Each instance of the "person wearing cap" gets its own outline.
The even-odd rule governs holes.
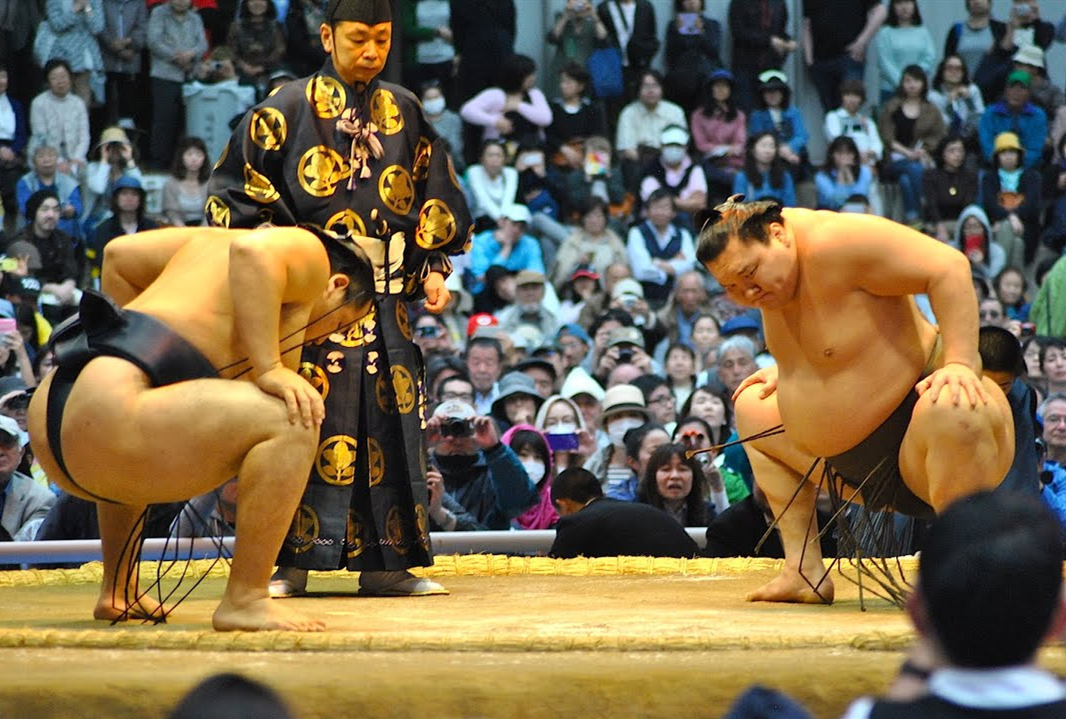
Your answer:
[[[504,374],[499,381],[498,395],[491,405],[490,415],[504,431],[517,424],[532,424],[540,407],[544,400],[544,395],[539,394],[534,378],[517,369]]]
[[[499,430],[491,417],[478,414],[466,400],[453,399],[442,402],[427,420],[426,432],[431,462],[441,472],[444,489],[486,530],[508,530],[511,521],[537,501],[537,490],[515,452],[501,441]],[[446,387],[460,389],[463,383],[453,378]],[[448,525],[447,517],[440,517],[442,524]]]
[[[97,226],[111,215],[115,184],[121,177],[131,177],[140,182],[142,174],[137,162],[135,150],[125,130],[120,127],[112,126],[103,130],[97,143],[92,150],[82,183],[85,212],[82,218],[83,230],[87,239],[92,240]]]
[[[1008,74],[1002,98],[987,107],[979,122],[978,133],[982,152],[986,161],[991,162],[995,149],[995,138],[1004,132],[1012,132],[1017,135],[1024,149],[1023,163],[1026,169],[1036,166],[1041,160],[1048,131],[1048,118],[1043,109],[1030,102],[1031,77],[1026,71],[1014,70]]]
[[[917,0],[889,0],[886,20],[875,36],[874,43],[879,69],[882,104],[892,97],[900,81],[903,68],[909,65],[919,65],[929,76],[933,72],[936,60],[936,51],[931,34],[923,22]]]
[[[60,217],[58,223],[58,228],[73,238],[81,237],[81,228],[79,220],[84,208],[79,181],[66,173],[57,171],[59,156],[58,150],[50,145],[42,144],[33,149],[31,157],[32,169],[21,177],[16,186],[16,197],[18,205],[17,224],[20,228],[34,219],[26,214],[27,203],[30,197],[39,190],[48,189],[54,190],[60,202]]]
[[[675,103],[663,99],[663,77],[657,70],[647,68],[639,72],[637,83],[637,98],[625,106],[620,112],[616,126],[615,149],[622,158],[622,169],[626,187],[633,192],[639,191],[640,173],[647,164],[659,154],[661,132],[670,125],[686,126],[685,111]]]
[[[389,0],[329,0],[318,37],[330,57],[317,73],[286,84],[242,117],[209,181],[206,213],[210,226],[255,227],[265,222],[283,226],[311,223],[357,245],[373,266],[374,298],[365,319],[346,336],[304,349],[303,363],[309,373],[330,377],[321,447],[331,452],[331,437],[354,437],[361,447],[380,445],[382,465],[370,462],[378,453],[361,452],[351,483],[336,483],[320,461],[312,473],[303,502],[319,519],[322,536],[308,549],[300,517],[294,522],[279,557],[275,591],[280,595],[302,592],[309,569],[359,571],[363,591],[392,594],[418,594],[442,589],[411,576],[407,568],[432,564],[431,549],[425,535],[426,479],[421,461],[425,443],[420,421],[422,359],[412,339],[406,302],[423,301],[428,311],[441,313],[450,299],[444,278],[452,272],[451,256],[463,253],[472,222],[445,147],[421,111],[416,97],[404,88],[378,79],[390,50],[393,26]],[[363,552],[350,551],[351,542],[359,542]],[[385,466],[380,483],[375,479],[379,466]],[[388,541],[380,534],[389,526]]]
[[[817,465],[828,466],[847,486],[844,497],[860,492],[864,504],[871,512],[888,508],[905,515],[930,519],[956,499],[1000,484],[1016,453],[1012,414],[1005,395],[991,379],[981,377],[977,338],[978,315],[969,262],[961,253],[924,234],[879,217],[784,208],[773,202],[740,203],[734,199],[707,215],[698,256],[735,303],[760,309],[767,345],[772,347],[777,364],[757,371],[741,383],[734,395],[736,426],[756,477],[777,517],[787,560],[779,575],[748,597],[753,600],[831,603],[835,592],[816,545],[809,542],[818,483],[804,480]],[[926,293],[940,326],[934,326],[917,309],[913,296]],[[780,426],[784,433],[753,439],[753,435]]]
[[[554,336],[559,325],[555,314],[548,311],[544,305],[546,280],[544,274],[538,271],[525,269],[518,272],[515,278],[516,289],[514,303],[500,311],[497,316],[501,328],[513,334],[520,326],[529,325],[537,329],[544,338]]]
[[[1044,51],[1040,47],[1033,45],[1021,45],[1012,57],[1012,69],[1025,71],[1030,77],[1030,99],[1037,105],[1041,107],[1049,118],[1054,117],[1059,108],[1066,102],[1062,89],[1053,84],[1047,74]]]
[[[659,308],[665,303],[677,277],[693,268],[695,263],[695,250],[691,229],[674,223],[677,213],[675,195],[667,188],[659,188],[651,193],[644,203],[646,219],[631,228],[627,237],[627,247],[634,278],[641,282],[644,297],[652,307]]]
[[[471,290],[476,294],[482,290],[486,272],[490,266],[500,266],[514,272],[529,270],[544,274],[545,268],[540,243],[526,231],[532,218],[529,209],[523,204],[509,204],[504,206],[495,229],[486,230],[474,236],[470,257],[470,270],[474,280]]]
[[[32,541],[35,537],[37,530],[57,498],[48,488],[38,484],[30,477],[17,471],[22,459],[28,439],[15,420],[0,414],[0,541]]]
[[[619,380],[614,375],[620,367],[627,366],[633,369],[632,377],[659,370],[645,349],[644,335],[637,327],[623,326],[610,330],[604,350],[598,360],[593,376],[605,386],[610,387]]]
[[[663,58],[666,69],[664,80],[664,95],[690,113],[698,106],[704,78],[722,66],[721,53],[723,37],[721,23],[706,14],[705,0],[675,0],[675,18],[667,25]]]
[[[748,134],[749,138],[765,132],[773,132],[778,142],[778,153],[795,181],[803,180],[809,165],[807,145],[809,137],[802,114],[792,101],[792,92],[786,75],[779,70],[767,70],[759,75],[758,97],[756,107],[748,117]]]
[[[754,105],[758,74],[767,69],[780,69],[787,58],[799,46],[789,33],[790,26],[788,4],[783,0],[760,0],[756,4],[743,0],[730,0],[728,11],[728,23],[732,39],[732,60],[730,65],[736,81],[735,92],[737,106],[745,112],[750,111]]]
[[[1010,4],[1010,17],[1003,32],[990,47],[978,66],[973,72],[975,81],[981,88],[986,101],[990,103],[1001,94],[1004,88],[1004,80],[1013,68],[1013,59],[1019,49],[1028,45],[1034,46],[1046,53],[1056,38],[1056,27],[1052,23],[1040,18],[1040,3],[1033,0],[1013,0]]]
[[[106,245],[115,237],[158,228],[157,222],[146,216],[145,199],[147,194],[137,176],[129,175],[118,178],[112,185],[110,211],[111,215],[96,228],[92,240],[87,243],[86,254],[89,260],[93,279],[98,280]]]
[[[803,5],[802,35],[799,41],[805,63],[816,89],[824,112],[839,106],[838,90],[842,81],[850,78],[863,79],[867,50],[886,17],[888,8],[879,0],[807,0]]]
[[[574,323],[568,323],[559,328],[556,337],[556,342],[560,348],[563,358],[563,365],[567,373],[575,367],[580,366],[591,349],[592,341],[588,333],[581,325]]]
[[[660,135],[661,154],[646,170],[641,182],[639,195],[642,202],[646,202],[654,190],[667,189],[675,198],[675,207],[681,214],[680,223],[690,225],[692,213],[704,207],[707,199],[707,182],[702,166],[693,162],[688,152],[690,137],[686,126],[672,125],[665,128]]]
[[[995,229],[996,241],[1004,248],[1010,248],[1020,239],[1024,241],[1024,263],[1033,263],[1038,248],[1041,225],[1042,207],[1042,179],[1039,167],[1029,167],[1025,161],[1025,151],[1017,135],[1012,132],[1002,132],[995,138],[992,159],[992,168],[982,174],[980,196],[982,200],[982,206]],[[999,271],[990,267],[988,278],[994,277]],[[979,264],[987,264],[992,258],[986,255]]]
[[[625,438],[627,433],[650,422],[652,417],[647,409],[642,392],[632,385],[622,384],[609,388],[603,395],[601,412],[595,421],[595,426],[602,431],[604,441],[597,452],[587,459],[583,467],[593,473],[605,488],[612,482],[619,486],[630,483],[635,491],[635,480],[632,468],[627,461]]]
[[[700,153],[710,193],[716,198],[726,196],[732,187],[736,172],[743,167],[747,130],[747,115],[739,108],[734,92],[736,81],[732,73],[724,69],[717,69],[705,80],[703,88],[703,101],[691,114],[690,125],[694,147]]]
[[[558,292],[560,301],[558,319],[560,325],[576,323],[588,301],[599,296],[602,292],[599,280],[599,275],[588,264],[580,264],[573,267],[569,280],[563,283]]]

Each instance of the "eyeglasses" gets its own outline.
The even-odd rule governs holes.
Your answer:
[[[439,398],[442,401],[455,400],[464,401],[472,404],[474,401],[474,397],[472,393],[446,392],[441,394]]]
[[[1003,315],[1000,311],[994,310],[980,310],[979,313],[979,319],[1002,319]]]
[[[651,404],[658,404],[673,403],[674,399],[672,395],[664,395],[657,397],[649,398],[648,403]]]
[[[442,334],[440,328],[435,324],[433,325],[419,326],[415,328],[415,335],[421,338],[434,338],[438,337]]]

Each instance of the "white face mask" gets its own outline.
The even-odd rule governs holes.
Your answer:
[[[641,426],[645,423],[641,419],[629,417],[625,417],[608,423],[607,428],[607,433],[612,444],[620,447],[624,446],[624,435],[630,430]]]
[[[677,165],[681,163],[686,155],[686,151],[684,147],[672,145],[662,148],[661,155],[664,163],[670,165]]]
[[[423,107],[426,113],[430,115],[437,115],[444,111],[447,103],[443,97],[438,98],[428,99],[423,102]]]
[[[522,465],[525,469],[531,481],[535,484],[539,482],[544,477],[546,469],[544,463],[538,460],[532,459],[521,460]]]
[[[547,430],[547,433],[552,434],[573,434],[577,433],[577,425],[573,423],[559,423]]]

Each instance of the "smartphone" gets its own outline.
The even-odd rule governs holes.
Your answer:
[[[17,323],[15,319],[9,318],[4,318],[0,317],[0,334],[5,334],[18,331]]]
[[[579,446],[579,436],[575,433],[546,433],[547,442],[549,447],[552,451],[576,451]]]

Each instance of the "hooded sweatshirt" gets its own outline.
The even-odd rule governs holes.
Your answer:
[[[986,240],[985,259],[980,263],[976,263],[971,260],[973,271],[985,279],[993,279],[1006,265],[1006,254],[1004,249],[994,241],[990,221],[984,210],[979,205],[971,205],[963,209],[956,224],[952,246],[960,251],[964,251],[964,241],[962,229],[967,218],[972,216],[980,221],[984,229]]]

